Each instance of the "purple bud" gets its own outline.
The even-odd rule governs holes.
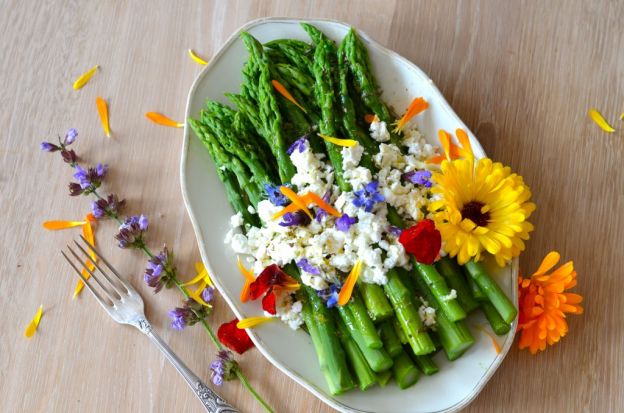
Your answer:
[[[69,185],[69,190],[70,196],[77,196],[82,194],[83,193],[83,189],[80,184],[73,182],[72,181]]]
[[[146,216],[142,214],[143,215],[140,215],[138,222],[139,227],[141,231],[146,231],[148,228],[148,220]]]
[[[75,128],[70,128],[67,132],[65,136],[64,141],[63,143],[66,145],[70,145],[74,142],[78,135],[78,133]]]
[[[310,274],[316,275],[320,275],[320,270],[309,263],[309,262],[306,258],[302,258],[296,262],[296,265],[304,271]]]
[[[54,152],[60,150],[60,147],[56,145],[45,141],[40,143],[40,149],[43,151],[50,152]]]
[[[103,165],[99,163],[96,165],[95,172],[97,176],[97,177],[101,179],[105,177],[106,173],[107,173],[108,167],[107,165]]]
[[[310,217],[302,211],[298,211],[293,213],[289,212],[282,217],[283,221],[278,224],[285,227],[290,226],[304,226],[308,225],[311,221]]]
[[[304,152],[306,150],[307,144],[307,135],[304,135],[304,136],[296,140],[287,150],[287,154],[290,155],[296,150],[300,153]]]
[[[347,215],[348,214],[343,214],[341,217],[336,220],[336,228],[340,231],[344,232],[348,232],[351,226],[357,222],[357,218],[352,218]]]
[[[70,150],[62,149],[61,154],[63,161],[69,164],[75,164],[77,160],[77,157],[74,151],[75,150]]]
[[[402,178],[410,182],[415,185],[419,185],[428,188],[429,188],[433,185],[430,180],[432,176],[431,172],[427,170],[420,170],[408,172],[402,175]]]
[[[202,291],[201,295],[202,299],[207,303],[209,303],[213,300],[214,296],[214,288],[212,287],[207,287]]]

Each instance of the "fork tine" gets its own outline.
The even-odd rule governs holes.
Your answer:
[[[123,297],[121,296],[126,294],[126,292],[121,292],[118,287],[109,276],[97,263],[89,254],[88,252],[84,250],[82,246],[75,240],[74,241],[75,245],[94,266],[96,268],[100,271],[110,284],[112,288],[117,294],[119,299]],[[86,269],[90,272],[88,268]]]
[[[111,271],[115,275],[117,279],[126,289],[129,293],[133,293],[137,294],[133,287],[127,283],[119,273],[108,261],[99,251],[97,248],[88,241],[81,235],[79,236],[96,255]]]
[[[106,309],[110,308],[111,304],[110,306],[91,285],[87,278],[82,275],[80,270],[76,267],[71,259],[66,255],[64,251],[61,250],[61,253],[67,261],[75,271],[79,278],[87,287],[102,307]]]
[[[118,301],[119,299],[115,297],[115,295],[111,293],[109,289],[105,287],[103,283],[100,280],[95,274],[94,272],[89,269],[87,265],[86,264],[83,268],[90,274],[92,279],[96,281],[96,282],[100,287],[106,294],[108,299],[112,302]],[[77,261],[81,262],[81,259],[68,244],[67,247],[71,253],[76,259]]]

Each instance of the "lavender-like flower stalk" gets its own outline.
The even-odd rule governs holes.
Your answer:
[[[121,248],[129,248],[127,247],[141,248],[144,246],[143,241],[143,234],[148,228],[148,219],[143,215],[135,216],[127,217],[124,222],[120,225],[119,230],[115,237],[118,241],[118,246]]]
[[[212,381],[215,385],[220,386],[226,381],[233,379],[235,376],[236,370],[239,368],[237,362],[232,358],[233,354],[228,350],[222,350],[217,353],[217,357],[215,359],[210,365],[211,375]]]
[[[296,140],[287,150],[287,154],[290,155],[296,150],[300,153],[304,152],[306,150],[307,146],[307,135],[304,135]]]
[[[109,194],[106,198],[102,198],[92,202],[91,206],[93,215],[98,219],[100,219],[108,216],[111,217],[117,217],[125,204],[125,200],[119,200],[115,194]]]

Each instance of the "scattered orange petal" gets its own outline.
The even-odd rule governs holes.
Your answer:
[[[488,331],[486,330],[488,329],[479,326],[479,330],[480,330],[486,335],[489,337],[495,350],[496,354],[500,354],[502,350],[500,345],[497,340],[495,336]]]
[[[352,295],[355,284],[360,274],[362,265],[362,261],[358,260],[352,269],[339,293],[338,300],[338,305],[343,306],[347,304]]]
[[[290,199],[292,203],[296,205],[300,209],[310,217],[310,219],[314,219],[304,200],[299,197],[293,190],[285,186],[280,186],[280,190],[284,195]]]
[[[470,140],[466,132],[462,129],[458,128],[456,131],[456,135],[464,153],[464,157],[469,158],[474,158],[474,153],[473,153],[471,145]],[[450,146],[449,148],[449,154],[450,152]]]
[[[250,298],[250,285],[255,279],[254,275],[252,271],[244,267],[239,257],[237,257],[237,262],[239,270],[245,278],[245,282],[240,294],[240,298],[241,302],[247,302]]]
[[[443,149],[444,154],[447,160],[451,160],[450,152],[451,138],[450,134],[441,128],[438,133],[439,140]]]
[[[588,113],[589,117],[603,130],[610,133],[615,132],[615,129],[607,122],[603,116],[597,109],[593,108],[591,108]]]
[[[252,328],[260,324],[261,324],[278,319],[276,317],[258,316],[246,318],[238,321],[236,325],[238,329]]]
[[[352,147],[356,146],[358,142],[356,140],[350,139],[341,139],[322,134],[318,133],[317,134],[318,136],[327,141],[336,145],[346,147]]]
[[[336,217],[341,217],[340,211],[338,211],[329,204],[323,200],[320,196],[313,192],[309,192],[303,197],[306,201],[314,203],[319,207],[327,212],[327,213]]]
[[[184,126],[184,124],[175,121],[160,113],[156,112],[147,112],[145,116],[150,120],[155,123],[159,125],[171,127],[175,127],[180,128]]]
[[[96,97],[96,104],[101,123],[106,136],[110,138],[110,130],[108,112],[107,104],[105,100],[100,97]]]
[[[396,127],[393,131],[396,133],[402,132],[403,129],[408,122],[415,116],[427,109],[429,106],[428,102],[422,97],[416,97],[410,104],[407,110],[401,119],[396,123]]]
[[[59,230],[71,228],[80,226],[85,225],[86,221],[60,221],[53,220],[55,221],[46,221],[42,224],[45,229],[52,230]]]
[[[295,99],[281,83],[276,80],[271,80],[272,84],[275,89],[283,96],[288,100],[299,108],[305,113],[307,113],[306,111]]]
[[[26,338],[32,338],[36,332],[42,316],[43,312],[43,307],[41,304],[34,317],[30,322],[26,328],[24,334]]]
[[[379,122],[379,119],[376,114],[366,114],[364,117],[365,122],[370,124],[374,122]]]
[[[80,89],[85,85],[88,83],[88,82],[96,72],[99,67],[100,66],[96,65],[80,76],[79,76],[73,84],[73,88],[76,90]]]
[[[95,246],[95,240],[93,228],[91,224],[91,217],[95,219],[92,214],[88,214],[85,223],[82,228],[83,237],[90,243]],[[97,257],[93,251],[89,247],[87,251],[91,260],[85,260],[85,266],[81,271],[82,276],[86,279],[89,279],[91,275],[88,270],[93,271],[95,270],[95,265],[92,263],[97,261]],[[75,299],[81,292],[84,287],[84,283],[82,280],[78,280],[72,298]]]
[[[292,203],[287,206],[273,215],[272,218],[273,220],[278,218],[290,212],[295,212],[299,210],[299,206],[294,203]],[[304,199],[303,196],[302,199]]]
[[[188,49],[188,53],[192,60],[201,65],[207,65],[208,63],[207,61],[201,58],[197,55],[195,53],[192,49]]]

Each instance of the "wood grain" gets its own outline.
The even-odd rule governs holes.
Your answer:
[[[525,176],[539,208],[532,219],[537,228],[520,263],[528,274],[550,248],[559,250],[564,259],[574,259],[579,275],[578,291],[586,297],[586,314],[569,318],[570,334],[557,346],[535,357],[514,349],[484,391],[467,410],[471,412],[552,412],[556,411],[615,412],[624,407],[624,314],[619,306],[624,283],[622,246],[624,227],[623,123],[616,118],[624,109],[623,2],[619,1],[350,1],[112,2],[5,0],[0,4],[0,120],[2,145],[0,151],[0,307],[0,410],[8,412],[201,412],[199,403],[163,357],[136,331],[113,324],[87,294],[71,301],[74,280],[57,252],[77,231],[47,232],[40,225],[46,219],[78,219],[90,209],[87,200],[66,196],[71,173],[56,157],[39,152],[37,144],[75,126],[81,134],[75,148],[86,162],[107,162],[111,168],[108,186],[127,199],[130,213],[146,212],[151,218],[150,239],[155,249],[164,241],[175,250],[181,271],[189,275],[200,255],[180,196],[178,166],[182,131],[153,125],[143,117],[146,111],[159,111],[181,120],[188,89],[201,68],[189,59],[185,50],[190,47],[209,58],[238,26],[260,16],[329,17],[349,22],[418,64],[435,81],[456,111],[480,139],[488,153]],[[113,224],[105,223],[97,227],[97,240],[144,294],[148,316],[170,345],[206,380],[214,350],[200,327],[177,333],[168,328],[167,311],[180,301],[174,290],[151,295],[140,280],[145,257],[112,246]],[[280,412],[331,411],[268,363],[255,350],[240,359],[254,386]],[[237,382],[217,389],[244,412],[260,411],[258,406]],[[113,139],[104,139],[94,102],[97,95],[108,100]],[[605,134],[585,116],[590,106],[598,107],[617,127],[617,133]],[[29,342],[22,331],[41,303],[46,308],[38,333]],[[71,89],[72,80],[96,63],[102,69],[80,92]],[[215,327],[233,316],[219,299],[211,322]]]

